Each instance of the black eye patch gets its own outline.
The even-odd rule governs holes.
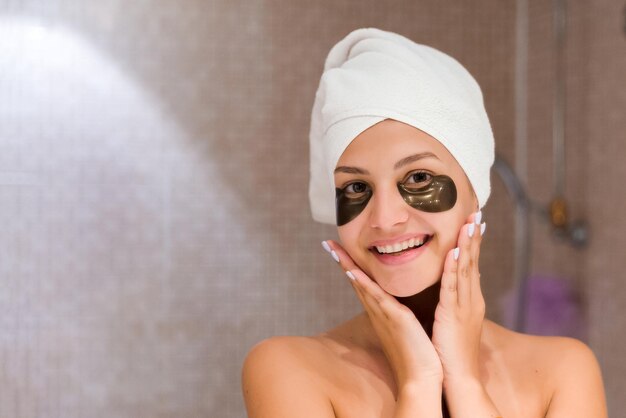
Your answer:
[[[453,181],[450,177],[443,175],[433,176],[430,182],[424,186],[417,188],[409,187],[403,183],[397,183],[398,190],[405,202],[415,209],[426,212],[433,213],[446,211],[454,207],[457,199],[457,190]],[[348,197],[343,189],[336,188],[336,217],[338,226],[344,225],[359,215],[366,207],[373,194],[372,190],[368,187],[366,191],[362,192],[358,197],[354,198]]]
[[[457,191],[454,182],[450,177],[443,175],[433,176],[431,181],[425,186],[418,188],[411,188],[402,183],[398,183],[398,189],[406,203],[418,210],[431,213],[447,211],[455,205],[457,198]]]
[[[357,216],[364,210],[372,196],[372,190],[369,188],[357,198],[352,198],[348,197],[343,189],[336,188],[336,213],[337,225],[340,226],[349,222]]]

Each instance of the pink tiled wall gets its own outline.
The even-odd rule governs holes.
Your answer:
[[[445,51],[459,59],[481,83],[501,156],[514,162],[515,8],[495,0],[474,2],[404,1],[391,4],[375,1],[205,1],[158,2],[154,0],[93,2],[32,0],[0,4],[0,47],[14,55],[0,55],[0,297],[0,417],[239,417],[245,414],[239,388],[239,370],[245,354],[254,343],[270,335],[317,333],[356,313],[360,308],[343,276],[320,248],[320,240],[335,237],[334,228],[313,223],[308,212],[308,126],[313,97],[328,48],[353,28],[371,26],[392,30]],[[626,97],[621,86],[626,67],[619,3],[604,0],[587,6],[572,5],[568,53],[568,193],[575,216],[588,218],[594,238],[589,249],[578,252],[551,240],[546,226],[536,222],[532,270],[564,276],[582,292],[588,310],[589,340],[604,367],[611,408],[621,411],[620,382],[625,371],[618,329],[623,329],[622,275],[625,265],[618,249],[624,247],[622,206],[624,169],[621,121]],[[543,180],[551,176],[550,145],[550,48],[550,2],[530,2],[529,64],[529,188],[539,202],[550,197]],[[500,181],[494,177],[492,197],[485,214],[490,226],[482,257],[483,286],[491,319],[502,320],[501,298],[512,286],[513,249],[511,203]],[[596,205],[596,193],[612,197]]]

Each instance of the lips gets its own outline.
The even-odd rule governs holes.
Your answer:
[[[392,239],[375,241],[369,246],[369,250],[378,252],[380,254],[388,254],[400,252],[409,248],[418,247],[422,245],[431,238],[431,235],[420,233],[422,234],[406,234]]]
[[[401,237],[401,240],[393,240],[396,242],[379,242],[369,248],[372,254],[380,261],[384,264],[393,265],[402,264],[415,258],[423,252],[429,243],[433,235],[423,235]]]
[[[411,248],[420,247],[428,240],[429,236],[421,236],[419,237],[415,237],[399,242],[393,244],[383,245],[378,245],[373,247],[380,254],[395,254]]]

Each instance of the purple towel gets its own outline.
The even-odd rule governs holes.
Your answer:
[[[535,275],[530,277],[527,282],[527,292],[524,333],[539,335],[555,335],[572,337],[584,340],[586,336],[586,330],[581,299],[568,279],[556,277]],[[504,296],[501,303],[502,310],[507,326],[513,328],[515,324],[517,293],[513,291]]]

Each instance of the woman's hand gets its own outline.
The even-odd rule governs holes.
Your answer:
[[[445,261],[440,291],[440,300],[435,312],[432,341],[442,363],[444,378],[444,388],[457,382],[480,381],[479,354],[482,326],[485,314],[485,304],[480,285],[479,260],[480,246],[486,224],[480,224],[480,212],[469,217],[466,224],[461,229],[458,240],[458,250],[450,251]],[[455,251],[458,256],[455,260]]]
[[[360,269],[338,243],[331,241],[327,241],[325,247],[341,265],[351,281],[353,287],[364,308],[381,343],[384,352],[394,373],[398,390],[413,384],[436,384],[441,388],[443,373],[442,367],[438,354],[425,331],[410,309],[400,303],[396,299],[381,288]]]

